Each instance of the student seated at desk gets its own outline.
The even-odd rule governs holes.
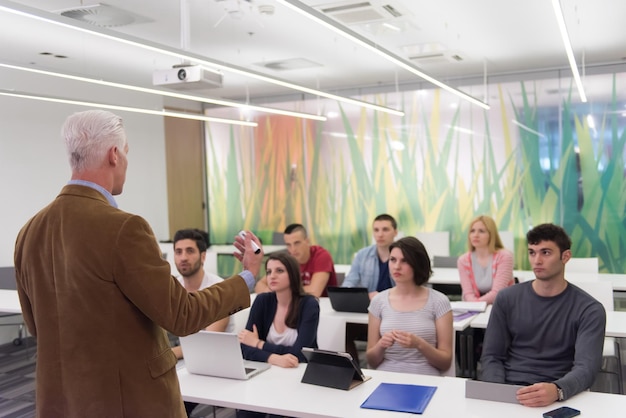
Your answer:
[[[307,362],[301,351],[303,347],[317,348],[317,333],[319,318],[319,304],[315,297],[305,293],[301,282],[299,265],[295,258],[285,253],[277,253],[269,256],[266,262],[266,272],[267,282],[270,292],[257,295],[251,308],[246,328],[239,333],[244,359],[267,362],[273,365],[288,368],[296,368],[300,362]],[[237,418],[266,416],[267,415],[248,411],[237,411]]]
[[[394,241],[398,233],[396,220],[389,214],[380,214],[373,219],[372,230],[376,244],[363,248],[357,252],[348,274],[342,283],[341,287],[364,287],[368,289],[370,300],[381,291],[392,288],[395,284],[390,276],[388,263],[390,251],[389,247]],[[346,323],[346,330],[345,341],[346,351],[359,363],[358,351],[354,340],[367,341],[368,328],[367,324]]]
[[[203,265],[206,257],[206,253],[208,245],[208,235],[203,231],[196,229],[184,229],[176,232],[173,240],[175,265],[180,275],[177,279],[184,288],[189,292],[201,290],[206,288],[216,283],[223,281],[223,279],[216,275],[204,271]],[[207,327],[205,330],[221,332],[234,332],[234,322],[230,316],[215,322]],[[172,349],[177,358],[180,359],[184,356],[179,345],[172,348]]]
[[[571,240],[561,227],[551,224],[542,224],[527,232],[529,260],[536,278],[502,290],[498,295],[492,308],[486,332],[481,360],[482,370],[481,380],[493,382],[527,385],[517,391],[517,398],[522,405],[537,407],[547,406],[556,401],[563,401],[590,387],[601,367],[603,350],[606,315],[602,304],[579,288],[566,281],[564,274],[565,265],[571,257]]]
[[[498,292],[514,283],[513,270],[513,256],[511,252],[504,248],[496,227],[495,221],[489,216],[484,215],[476,217],[471,223],[468,238],[468,245],[469,251],[458,258],[457,264],[461,283],[463,301],[485,301],[489,304],[493,303]]]
[[[192,292],[204,289],[224,280],[218,276],[204,271],[203,265],[205,261],[208,244],[208,234],[204,231],[196,229],[184,229],[176,232],[173,240],[175,265],[180,275],[177,279],[180,283],[188,292]],[[234,332],[234,322],[230,316],[212,323],[205,330],[220,332]],[[178,338],[175,338],[175,345],[172,350],[177,359],[182,359],[183,355],[182,348],[178,345]],[[189,418],[198,403],[184,401],[184,407]]]
[[[288,253],[297,260],[304,290],[315,297],[328,296],[325,288],[337,286],[337,282],[336,273],[334,269],[334,263],[330,254],[327,250],[320,246],[316,245],[311,245],[307,232],[304,226],[300,224],[289,224],[284,231],[284,240]],[[267,283],[267,278],[263,277],[255,284],[255,293],[261,293],[271,291]]]
[[[256,361],[262,361],[282,367],[297,367],[298,363],[307,361],[301,351],[302,347],[310,347],[317,348],[317,341],[316,337],[319,319],[319,305],[315,297],[305,293],[302,286],[298,262],[290,255],[283,253],[277,253],[269,256],[266,262],[266,272],[267,282],[271,292],[257,295],[251,308],[246,328],[239,333],[239,339],[242,345],[243,354],[246,359]]]
[[[396,286],[381,292],[372,299],[369,309],[367,359],[370,366],[375,369],[398,372],[437,375],[449,368],[452,360],[453,320],[450,302],[445,295],[425,286],[432,272],[429,257],[423,244],[416,237],[405,237],[393,243],[390,247],[389,269]]]
[[[458,258],[457,263],[462,291],[462,297],[464,301],[484,301],[488,304],[493,304],[497,294],[501,290],[514,284],[513,267],[513,256],[511,252],[504,248],[497,229],[495,221],[489,216],[481,215],[471,221],[467,239],[469,251]],[[472,371],[476,370],[478,360],[481,356],[484,336],[484,330],[468,327],[462,333],[467,336],[471,335],[473,339],[474,354],[470,357],[470,366]],[[457,356],[462,356],[461,345],[457,345]]]

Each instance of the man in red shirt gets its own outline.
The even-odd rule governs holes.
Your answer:
[[[300,266],[301,277],[304,289],[308,293],[317,297],[323,296],[327,296],[326,288],[329,287],[337,286],[336,274],[334,268],[334,263],[329,252],[320,246],[310,244],[305,227],[300,224],[290,224],[284,231],[284,239],[288,253],[296,259]],[[258,293],[268,292],[267,281],[264,276],[255,286],[255,292]]]

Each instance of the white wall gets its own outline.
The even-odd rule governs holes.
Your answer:
[[[61,126],[68,115],[88,108],[76,106],[41,102],[16,98],[0,97],[0,195],[2,199],[0,206],[0,266],[13,265],[13,255],[15,238],[19,230],[27,220],[54,198],[69,179],[70,172],[60,134]],[[151,225],[158,239],[168,239],[167,193],[163,122],[162,117],[115,111],[123,118],[129,142],[129,165],[124,193],[116,198],[120,208],[144,217]],[[162,103],[160,98],[138,98],[147,107],[160,108]],[[121,97],[110,92],[109,97],[97,98],[103,102],[116,103]]]

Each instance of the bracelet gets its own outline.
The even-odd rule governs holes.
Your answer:
[[[261,349],[261,347],[259,347],[259,343],[260,345],[263,341],[259,339],[256,345],[257,350],[258,349]]]

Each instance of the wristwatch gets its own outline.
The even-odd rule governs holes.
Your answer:
[[[558,401],[563,401],[564,399],[564,394],[562,389],[555,383],[557,390]]]

